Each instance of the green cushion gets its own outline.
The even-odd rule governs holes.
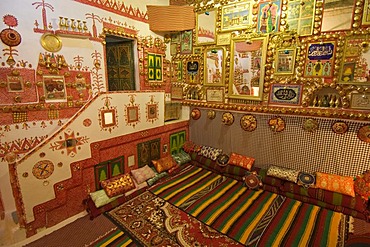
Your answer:
[[[113,201],[117,199],[117,198],[122,196],[123,194],[112,197],[108,197],[108,196],[104,190],[103,188],[102,190],[100,190],[90,193],[90,197],[93,201],[94,202],[96,207],[98,208],[107,204],[108,204]]]

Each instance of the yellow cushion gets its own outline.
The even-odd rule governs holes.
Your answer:
[[[158,160],[152,160],[152,162],[154,166],[155,167],[157,172],[160,173],[168,170],[173,167],[176,163],[171,155],[164,157]]]
[[[124,193],[135,188],[135,185],[130,175],[131,174],[125,173],[127,174],[123,174],[113,177],[113,178],[101,181],[101,185],[105,191],[108,196],[109,197],[113,197]]]
[[[318,172],[316,172],[316,188],[320,188],[326,190],[348,195],[355,197],[354,185],[354,181],[352,177],[348,176],[343,176],[337,175]]]

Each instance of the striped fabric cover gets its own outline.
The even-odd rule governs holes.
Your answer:
[[[178,207],[217,230],[240,242],[249,246],[336,246],[338,240],[340,223],[342,218],[342,214],[289,198],[263,190],[249,190],[239,181],[220,175],[199,167],[188,166],[178,174],[167,180],[152,187],[150,191]]]

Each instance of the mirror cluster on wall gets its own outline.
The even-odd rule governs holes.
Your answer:
[[[369,0],[286,0],[264,1],[253,0],[220,2],[211,0],[189,0],[196,13],[196,29],[171,34],[171,46],[172,64],[171,68],[172,98],[179,100],[200,101],[205,103],[266,105],[270,107],[307,107],[316,109],[324,107],[336,110],[370,110],[370,45],[369,41],[370,29],[370,15]],[[326,104],[327,99],[333,103]]]

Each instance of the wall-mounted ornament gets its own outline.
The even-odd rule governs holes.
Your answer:
[[[233,124],[234,122],[234,118],[233,114],[229,112],[225,112],[224,114],[223,112],[222,119],[222,123],[225,125],[229,126]]]
[[[41,46],[46,50],[50,52],[57,52],[61,50],[62,46],[62,42],[60,38],[56,35],[51,33],[46,33],[41,36],[40,41]]]
[[[212,119],[211,120],[215,118],[216,116],[216,112],[213,110],[209,110],[207,114],[208,119]]]
[[[60,141],[56,141],[56,142],[50,144],[50,149],[55,150],[62,150],[63,154],[65,150],[66,151],[68,156],[74,157],[77,153],[77,149],[79,149],[82,147],[78,147],[84,144],[88,143],[89,138],[87,136],[83,137],[79,137],[79,133],[75,134],[73,130],[68,129],[65,133],[64,131],[64,138],[63,136],[59,136]]]
[[[327,41],[323,42],[319,42],[311,43],[307,45],[307,59],[305,63],[304,76],[306,77],[327,78],[331,78],[333,73],[335,60],[336,41]]]
[[[365,125],[361,127],[358,131],[357,135],[359,139],[367,143],[370,143],[370,125],[368,124],[369,125]]]
[[[192,119],[197,120],[201,117],[201,112],[198,108],[194,108],[191,112],[191,115]]]
[[[268,124],[271,130],[276,133],[277,132],[282,132],[285,128],[285,121],[280,117],[273,117],[275,118],[271,118],[268,122]]]
[[[38,179],[45,179],[51,176],[54,171],[54,164],[49,160],[42,160],[38,162],[33,166],[32,171],[33,175]]]
[[[18,32],[11,28],[12,27],[16,27],[18,24],[18,20],[12,15],[5,15],[3,18],[4,23],[10,28],[4,29],[2,30],[0,34],[0,37],[2,41],[4,44],[9,46],[10,47],[18,46],[21,42],[21,36]]]
[[[118,127],[118,120],[117,107],[113,106],[111,106],[110,99],[108,96],[104,98],[105,102],[103,107],[99,109],[99,123],[101,127],[102,130],[108,130],[110,133],[114,128]]]
[[[134,127],[140,122],[139,105],[135,104],[135,95],[129,95],[130,99],[130,104],[126,105],[125,106],[125,115],[126,125],[129,125]]]
[[[158,120],[159,115],[158,110],[158,106],[159,102],[155,102],[154,99],[154,95],[149,96],[151,97],[150,101],[146,103],[146,112],[147,122],[151,122],[152,123]]]
[[[257,127],[257,122],[256,118],[253,115],[249,114],[245,114],[240,120],[240,125],[243,130],[250,132],[254,131]]]
[[[317,120],[310,118],[308,119],[306,119],[303,123],[303,127],[302,125],[303,130],[309,132],[313,132],[318,129],[319,124],[318,124]]]
[[[336,122],[332,125],[332,129],[334,133],[339,134],[343,134],[347,132],[348,131],[348,127],[347,123],[346,123],[342,121],[338,121]]]

